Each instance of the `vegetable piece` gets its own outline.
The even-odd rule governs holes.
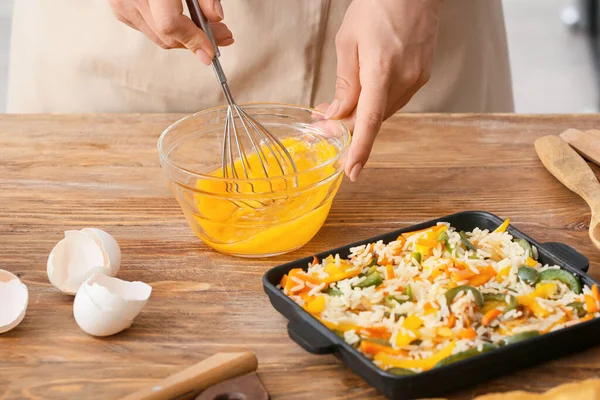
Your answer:
[[[320,263],[320,262],[317,256],[313,256],[313,260],[311,264],[313,266],[314,266]]]
[[[391,343],[386,339],[378,337],[361,337],[362,341],[364,342],[368,342],[380,345],[381,346],[391,347]]]
[[[587,311],[584,307],[584,303],[580,302],[574,302],[567,304],[567,308],[568,307],[572,308],[579,318],[580,318],[584,317],[587,313]]]
[[[366,276],[366,278],[360,282],[352,286],[355,288],[366,288],[372,286],[376,286],[380,285],[383,281],[383,280],[381,276],[378,272],[373,272]]]
[[[496,309],[488,311],[482,318],[481,322],[483,326],[487,326],[496,318],[503,312],[497,309]]]
[[[521,332],[503,339],[500,343],[502,346],[511,344],[519,342],[535,337],[540,336],[540,332],[534,330],[530,331]]]
[[[423,324],[424,323],[422,319],[416,316],[412,315],[410,315],[404,320],[403,325],[406,329],[412,330],[416,330],[420,328]]]
[[[393,308],[394,306],[394,302],[400,304],[402,304],[408,301],[409,300],[406,300],[400,299],[393,295],[389,295],[385,298],[387,305]]]
[[[455,326],[456,322],[456,318],[454,314],[450,314],[449,318],[448,319],[447,327],[452,328]]]
[[[537,266],[538,262],[534,259],[530,257],[528,257],[525,262],[525,266],[526,265],[533,268],[533,267]]]
[[[596,301],[594,297],[591,296],[586,294],[585,296],[584,294],[585,305],[586,303],[587,312],[592,314],[597,312],[598,310],[598,306]]]
[[[411,258],[415,260],[420,264],[422,260],[422,256],[421,253],[417,252],[412,252],[411,254]]]
[[[459,233],[461,241],[466,247],[468,250],[475,251],[477,250],[474,244],[470,241],[468,237],[464,231],[459,232]]]
[[[326,289],[322,292],[324,293],[331,296],[341,296],[344,294],[339,290],[338,289],[331,287],[330,287]]]
[[[416,345],[416,346],[420,345],[423,341],[419,339],[416,339],[412,341],[411,340],[410,345]]]
[[[516,297],[512,295],[508,294],[493,294],[487,293],[483,295],[485,302],[505,302],[506,306],[503,311],[503,313],[507,313],[507,312],[517,308],[518,304]]]
[[[460,270],[452,272],[452,276],[453,280],[457,282],[468,281],[468,280],[477,275],[470,269],[462,269],[464,270]]]
[[[305,310],[312,314],[319,314],[325,309],[325,305],[326,305],[324,296],[320,295],[316,295],[318,296],[314,296],[308,300],[306,302],[304,306]]]
[[[496,276],[497,274],[494,268],[490,266],[486,266],[485,268],[478,267],[480,272],[469,280],[469,285],[474,286],[479,286],[483,285]]]
[[[283,288],[285,287],[288,279],[288,275],[286,274],[284,274],[280,282],[280,286]]]
[[[389,279],[393,279],[397,276],[395,276],[394,266],[390,264],[389,264],[387,265],[386,266],[386,278]]]
[[[505,267],[498,272],[496,279],[500,281],[501,282],[509,275],[511,271],[511,267]]]
[[[476,331],[471,327],[465,329],[460,332],[459,337],[463,339],[472,339],[476,337],[477,335]]]
[[[407,297],[408,295],[408,300],[412,302],[413,300],[414,302],[414,298],[412,290],[410,283],[409,286],[408,284],[404,290],[404,293]]]
[[[594,297],[597,301],[600,301],[600,291],[597,285],[595,283],[592,287],[592,293]]]
[[[360,343],[359,350],[365,354],[373,356],[381,352],[388,353],[388,351],[393,350],[390,346],[382,345],[381,344],[369,341],[363,338]]]
[[[500,226],[493,231],[493,233],[498,233],[498,232],[502,233],[506,232],[507,229],[510,224],[510,218],[507,218]]]
[[[436,368],[451,364],[483,353],[496,349],[497,347],[494,345],[486,343],[482,347],[481,351],[477,348],[475,348],[455,354],[445,358],[438,362],[435,366]]]
[[[515,239],[514,242],[518,244],[526,253],[529,257],[533,257],[533,251],[531,246],[527,240],[523,239]]]
[[[337,329],[333,329],[333,332],[339,337],[343,339],[345,338],[344,331]]]
[[[517,309],[518,305],[518,302],[516,297],[512,295],[509,295],[507,296],[508,300],[506,304],[507,304],[503,312],[504,313],[506,313],[512,310],[513,310]]]
[[[446,231],[444,230],[443,230],[439,232],[437,239],[438,242],[441,242],[445,244],[448,242],[449,238],[449,237]]]
[[[576,276],[565,270],[559,269],[544,270],[540,275],[540,279],[543,281],[547,281],[556,280],[561,282],[567,285],[571,290],[577,294],[579,294],[582,292],[582,288],[581,284],[579,280]]]
[[[386,370],[386,372],[387,372],[394,375],[401,376],[413,375],[417,373],[409,369],[403,368],[393,367]]]
[[[318,279],[308,275],[300,268],[296,268],[289,271],[288,276],[286,280],[286,284],[283,289],[288,293],[293,293],[290,291],[300,285],[295,279],[302,281],[305,286],[301,289],[297,290],[294,294],[298,294],[307,293],[311,289],[305,282],[310,282],[311,284],[318,285],[322,283],[322,281]]]
[[[582,318],[578,321],[579,323],[589,321],[593,319],[593,315],[591,314],[590,314],[586,315],[586,316]]]
[[[536,270],[533,268],[529,266],[524,265],[518,268],[518,275],[519,279],[530,285],[534,285],[536,283],[540,280],[540,273]]]
[[[447,291],[445,295],[448,305],[452,303],[454,299],[459,293],[464,292],[470,291],[473,295],[475,299],[477,306],[481,308],[484,304],[484,300],[482,294],[475,288],[471,286],[467,285],[462,285],[453,288]]]
[[[374,356],[374,360],[379,362],[383,368],[388,368],[392,367],[397,368],[403,368],[407,369],[420,368],[425,371],[433,368],[437,363],[451,355],[456,343],[453,340],[450,344],[438,351],[428,358],[418,359],[413,359],[397,358],[385,353],[380,353]]]
[[[553,283],[539,283],[536,287],[536,288],[533,294],[537,297],[545,298],[549,298],[555,295],[556,292],[558,288],[557,284]]]
[[[479,259],[479,256],[475,253],[474,253],[470,255],[469,258],[470,259]]]
[[[451,337],[453,336],[453,332],[446,326],[442,327],[437,328],[437,335],[443,337]]]

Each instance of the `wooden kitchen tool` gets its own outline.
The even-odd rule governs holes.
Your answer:
[[[594,130],[582,131],[571,129],[564,132],[560,135],[562,139],[571,145],[577,152],[590,161],[600,166],[600,130]]]
[[[591,221],[589,227],[589,234],[592,241],[596,247],[600,249],[600,185],[594,173],[582,157],[558,136],[546,136],[536,140],[535,144],[535,148],[540,159],[544,165],[561,183],[584,199],[588,204],[591,209],[592,215]]]
[[[235,353],[218,353],[198,363],[155,384],[124,397],[120,400],[151,400],[192,399],[205,390],[224,381],[256,371],[258,364],[256,356],[251,352],[239,352]],[[226,392],[217,398],[224,400],[237,400],[236,397],[228,397]]]

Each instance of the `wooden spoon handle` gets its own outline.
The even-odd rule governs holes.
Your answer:
[[[120,400],[164,400],[178,398],[183,395],[196,393],[223,381],[256,371],[258,364],[256,356],[251,352],[241,352],[237,353],[218,353],[186,369],[167,378],[162,381],[124,397]]]
[[[571,129],[564,132],[559,136],[568,143],[580,154],[592,162],[600,166],[600,131],[598,130],[581,131],[573,129]]]
[[[600,184],[592,171],[583,158],[576,153],[567,143],[557,136],[545,136],[535,141],[535,148],[540,159],[546,168],[562,183],[568,188],[583,198],[590,206],[593,209],[600,205]]]

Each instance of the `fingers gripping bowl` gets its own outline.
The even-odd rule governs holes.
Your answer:
[[[241,171],[237,178],[225,179],[222,168],[223,130],[227,112],[226,107],[213,108],[179,120],[164,131],[157,143],[161,166],[191,228],[206,244],[220,252],[237,256],[254,257],[274,256],[300,248],[310,240],[323,225],[341,182],[346,153],[350,143],[350,131],[339,121],[325,121],[320,113],[301,107],[277,104],[253,104],[244,108],[281,141],[294,160],[298,173],[283,173],[274,169],[269,171],[266,178],[256,152],[248,151],[254,147],[245,135],[240,135],[240,145],[248,154],[248,165],[241,165],[236,145],[232,147],[236,170]],[[266,150],[267,157],[273,156]]]

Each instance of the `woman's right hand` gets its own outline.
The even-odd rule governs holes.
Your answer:
[[[214,52],[208,37],[192,20],[183,14],[184,10],[182,0],[109,0],[114,13],[119,20],[132,28],[141,32],[161,47],[166,49],[181,48],[186,48],[192,51],[200,61],[207,65],[211,64]],[[211,25],[217,45],[226,46],[232,44],[234,40],[231,32],[226,25],[220,22],[223,18],[223,10],[219,0],[197,0],[204,14]]]

